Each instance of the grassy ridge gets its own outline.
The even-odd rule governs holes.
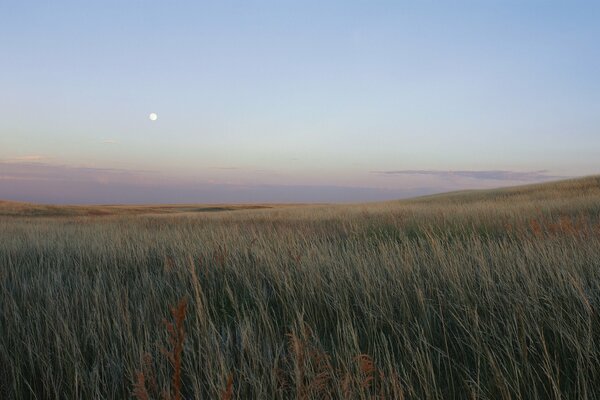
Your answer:
[[[434,196],[408,201],[346,206],[310,206],[191,214],[42,217],[0,217],[0,361],[0,393],[8,398],[130,398],[142,371],[147,391],[152,394],[152,372],[159,387],[173,394],[179,384],[184,398],[316,398],[497,399],[598,398],[600,391],[600,177],[518,188]],[[182,297],[187,299],[180,384],[173,380],[173,366],[162,353],[177,353],[163,320]]]

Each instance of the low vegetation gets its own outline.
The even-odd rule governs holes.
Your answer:
[[[238,207],[199,212],[200,206],[158,213],[152,208],[141,211],[93,213],[95,207],[66,209],[6,203],[0,217],[0,398],[21,399],[112,398],[215,399],[597,399],[600,393],[600,177],[501,190],[457,193],[389,203],[335,206],[295,206],[253,209]]]

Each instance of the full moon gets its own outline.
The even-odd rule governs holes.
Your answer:
[[[152,121],[156,121],[158,119],[158,115],[155,113],[150,113],[149,118]]]

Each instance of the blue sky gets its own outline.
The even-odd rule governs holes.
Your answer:
[[[387,1],[277,1],[209,2],[108,1],[0,2],[0,198],[56,202],[139,202],[172,201],[356,201],[386,199],[454,189],[501,186],[600,172],[600,5],[596,2],[514,1]],[[160,116],[154,123],[147,118],[152,111]],[[90,189],[90,185],[101,189],[101,195]]]

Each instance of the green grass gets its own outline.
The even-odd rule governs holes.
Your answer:
[[[0,399],[131,398],[140,371],[149,385],[150,370],[156,373],[160,389],[174,390],[173,369],[160,348],[171,348],[163,319],[170,318],[170,308],[184,298],[188,300],[183,347],[181,387],[184,398],[225,399],[230,375],[233,398],[287,399],[291,398],[520,399],[599,399],[600,395],[600,177],[509,189],[456,193],[388,203],[335,206],[296,206],[232,210],[226,206],[195,206],[158,213],[151,207],[134,213],[109,209],[108,215],[94,215],[94,207],[34,212],[44,206],[10,204],[0,217]]]

